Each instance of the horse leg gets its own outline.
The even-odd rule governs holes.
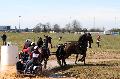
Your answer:
[[[46,70],[47,64],[47,59],[44,59],[44,67]]]
[[[64,62],[65,67],[67,65],[65,59]]]
[[[66,66],[67,65],[64,59],[64,65]]]
[[[78,59],[80,60],[77,60],[83,62],[84,56],[83,54],[82,58]]]
[[[77,60],[83,62],[85,60],[86,54],[86,50],[81,52],[83,52],[82,56],[83,55],[81,59]]]
[[[61,66],[64,66],[64,59],[65,58],[61,57]]]
[[[60,66],[62,66],[62,64],[61,60],[59,60],[57,61]]]
[[[61,61],[61,60],[57,55],[57,61],[60,66],[62,66]]]
[[[64,66],[64,60],[62,58],[62,66]]]
[[[85,56],[84,59],[84,66],[86,64],[85,61]]]
[[[67,65],[65,61],[65,57],[64,59],[63,57],[62,62],[64,65],[65,67]]]
[[[85,54],[84,53],[81,61],[84,62],[84,66],[85,65],[85,61],[86,53]]]
[[[76,63],[78,58],[78,53],[76,56],[75,64],[78,64]]]

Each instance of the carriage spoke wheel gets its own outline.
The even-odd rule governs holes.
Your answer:
[[[34,74],[36,76],[40,75],[42,72],[42,66],[40,66],[36,68]]]

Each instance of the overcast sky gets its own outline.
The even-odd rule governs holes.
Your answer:
[[[66,23],[68,23],[75,19],[76,19],[80,22],[83,27],[89,28],[93,28],[94,26],[94,20],[95,22],[95,27],[101,28],[104,27],[107,29],[114,28],[118,28],[120,25],[120,0],[0,0],[0,25],[10,25],[14,28],[15,25],[18,29],[19,21],[19,16],[21,16],[20,20],[21,28],[30,28],[34,27],[37,23],[41,22],[44,23],[49,22],[52,24],[53,24],[57,23],[61,25],[61,27],[64,27]],[[115,18],[116,16],[116,20],[115,22]]]

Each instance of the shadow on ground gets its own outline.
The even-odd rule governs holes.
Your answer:
[[[115,66],[119,66],[120,65],[119,62],[114,63],[116,62],[114,61],[110,61],[108,62],[101,62],[97,63],[93,62],[90,62],[86,64],[85,65],[81,63],[77,64],[69,64],[66,66],[61,67],[59,66],[54,67],[49,69],[43,70],[43,72],[37,77],[40,77],[45,78],[43,77],[48,78],[66,78],[70,77],[77,78],[80,76],[77,77],[75,76],[76,74],[79,75],[79,73],[81,74],[85,73],[83,74],[88,75],[92,72],[93,73],[95,69],[95,72],[98,72],[96,70],[102,71],[99,69],[105,70],[103,69],[109,68],[107,69],[114,67]],[[79,72],[77,74],[76,71],[77,69]],[[33,76],[34,77],[31,76],[31,78],[37,78]],[[75,74],[72,76],[70,75]]]
[[[82,64],[71,64],[73,65],[69,64],[66,66],[61,67],[59,66],[60,67],[55,67],[51,69],[45,71],[41,74],[47,77],[58,78],[66,78],[66,76],[63,76],[62,72],[63,72],[70,69],[71,68],[80,66],[78,67],[101,67],[99,66],[104,67],[108,66],[106,67],[111,66],[113,65],[103,64],[98,64],[94,63],[96,64],[84,64],[86,65]],[[57,72],[61,72],[61,74],[60,74]],[[68,76],[67,75],[67,77],[68,77]]]

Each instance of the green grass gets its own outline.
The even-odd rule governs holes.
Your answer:
[[[38,37],[43,37],[41,38],[45,37],[42,35],[49,35],[53,38],[52,41],[53,46],[55,46],[59,44],[60,43],[65,43],[67,41],[77,41],[80,35],[81,34],[74,34],[70,33],[72,34],[64,33],[56,33],[52,34],[44,33],[7,33],[7,38],[8,36],[7,40],[8,42],[17,43],[17,44],[20,50],[21,49],[22,49],[24,43],[26,39],[30,39],[34,42],[36,42],[38,39]],[[119,35],[115,36],[111,35],[101,35],[101,43],[100,41],[101,45],[101,48],[97,48],[96,41],[96,36],[98,36],[94,34],[93,36],[92,34],[94,42],[92,45],[92,49],[94,50],[94,49],[99,51],[102,50],[120,50],[120,37]],[[58,39],[59,36],[63,36],[63,38],[60,42]],[[2,45],[2,39],[0,42],[0,45]],[[0,33],[1,36],[3,34],[1,33]]]

